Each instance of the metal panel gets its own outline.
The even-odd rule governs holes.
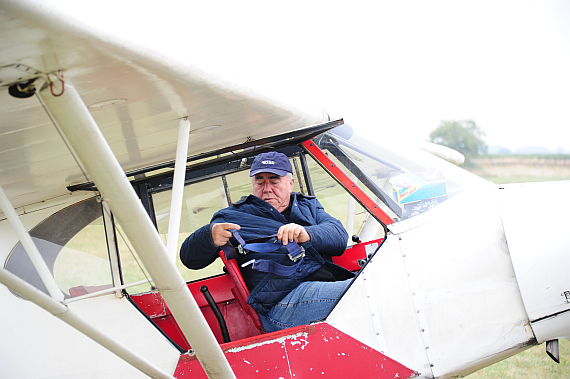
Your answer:
[[[570,180],[561,182],[533,183],[502,186],[499,192],[502,218],[508,246],[526,310],[532,322],[539,342],[561,337],[570,338],[570,238],[568,232],[568,216],[570,212],[570,202],[565,200],[570,192]]]
[[[515,278],[502,227],[498,206],[496,187],[490,185],[463,192],[426,213],[413,217],[426,222],[422,224],[409,220],[417,226],[411,229],[406,228],[407,220],[390,227],[397,234],[399,226],[405,231],[398,235],[404,264],[424,345],[435,377],[444,377],[466,374],[518,352],[535,343]]]
[[[237,376],[241,378],[304,378],[323,377],[329,379],[353,378],[366,379],[409,378],[415,376],[415,372],[334,328],[326,323],[321,323],[311,326],[303,326],[267,334],[249,339],[223,345],[226,356]],[[192,356],[181,356],[181,358],[174,377],[204,378],[205,376],[197,364],[197,360]]]
[[[415,314],[414,305],[408,283],[399,243],[398,237],[390,234],[385,242],[356,279],[327,318],[327,322],[333,326],[381,352],[387,356],[419,372],[422,378],[432,377],[430,366],[423,343],[418,320]]]
[[[60,377],[64,371],[68,377],[87,378],[141,378],[141,373],[96,343],[30,302],[12,296],[6,287],[0,285],[0,296],[3,300],[3,309],[11,312],[3,312],[3,321],[0,327],[3,342],[0,346],[0,363],[3,378],[32,378]],[[84,300],[69,305],[70,309],[102,332],[110,336],[169,373],[173,372],[180,353],[125,299],[119,299],[111,294],[104,296]],[[22,363],[22,355],[26,350],[42,351],[34,358],[35,364]],[[14,333],[14,325],[26,325],[26,328],[18,328]]]
[[[383,352],[388,356],[419,372],[422,378],[446,378],[465,375],[519,352],[536,343],[521,299],[504,236],[498,207],[497,190],[491,183],[472,190],[467,190],[426,212],[409,219],[388,225],[391,234],[332,312],[327,321],[344,332]],[[370,334],[374,334],[377,341],[371,340]]]

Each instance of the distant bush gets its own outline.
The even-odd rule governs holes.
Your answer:
[[[487,147],[484,140],[485,134],[472,120],[461,120],[457,121],[453,120],[443,120],[438,127],[430,133],[429,141],[433,143],[449,147],[463,154],[465,158],[464,166],[469,167],[473,165],[473,159],[487,152]]]

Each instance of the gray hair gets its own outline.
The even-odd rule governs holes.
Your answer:
[[[287,178],[287,180],[291,181],[289,180],[293,179],[293,174],[288,172],[287,173],[285,177]],[[255,175],[253,175],[252,178],[252,183],[255,179]]]

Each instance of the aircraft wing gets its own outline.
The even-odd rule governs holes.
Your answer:
[[[90,111],[125,172],[174,160],[180,119],[186,117],[192,123],[188,155],[193,156],[238,143],[257,139],[327,121],[329,116],[320,109],[291,106],[264,96],[193,66],[191,62],[175,62],[167,57],[86,26],[75,20],[57,13],[41,2],[19,1],[2,1],[0,8],[0,154],[0,182],[15,208],[26,210],[48,199],[56,199],[67,194],[66,186],[89,181],[36,96],[16,98],[9,94],[8,87],[17,83],[24,88],[27,81],[40,76],[52,84],[54,96],[65,90],[65,84],[73,85]]]

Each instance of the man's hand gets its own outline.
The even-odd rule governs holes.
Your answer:
[[[214,244],[218,246],[224,246],[232,236],[232,233],[228,229],[240,230],[240,226],[236,224],[230,223],[214,223],[211,229],[212,237]]]
[[[298,243],[302,243],[310,241],[310,236],[303,226],[293,223],[281,226],[278,231],[277,238],[282,241],[283,245],[287,245],[289,242],[294,241]]]

